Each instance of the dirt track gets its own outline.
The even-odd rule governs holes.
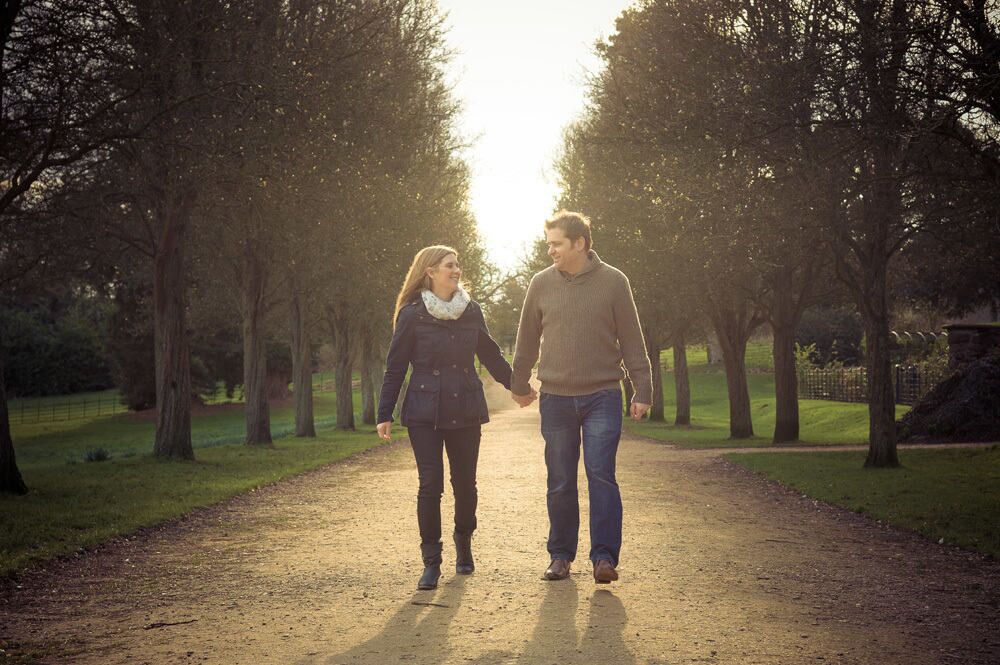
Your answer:
[[[26,575],[18,587],[0,591],[0,638],[41,662],[120,663],[741,663],[1000,663],[1000,565],[814,502],[734,468],[712,451],[688,451],[626,436],[619,454],[619,478],[626,510],[620,583],[597,588],[585,560],[579,560],[569,581],[548,584],[539,578],[546,564],[545,475],[536,409],[500,411],[485,428],[480,466],[480,528],[474,541],[478,572],[465,579],[447,571],[437,592],[414,591],[421,568],[415,521],[416,475],[408,445],[398,443],[258,491],[100,551]],[[584,558],[588,536],[584,514],[581,540]],[[454,563],[447,543],[445,567]]]

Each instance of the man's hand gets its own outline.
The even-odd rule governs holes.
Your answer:
[[[526,395],[518,395],[511,392],[512,399],[522,408],[529,406],[533,402],[537,399],[537,393],[535,389],[531,388],[531,392]]]
[[[630,414],[631,418],[637,421],[641,420],[646,413],[650,410],[651,406],[652,405],[635,402],[631,404]]]
[[[386,422],[380,423],[377,426],[377,432],[379,437],[387,441],[391,441],[391,432],[392,424],[391,420]]]

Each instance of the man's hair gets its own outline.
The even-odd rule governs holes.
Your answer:
[[[545,229],[548,230],[558,228],[562,230],[571,243],[575,243],[581,237],[585,239],[585,251],[589,251],[592,245],[591,228],[591,224],[590,219],[583,214],[566,210],[560,210],[549,219],[545,221]]]

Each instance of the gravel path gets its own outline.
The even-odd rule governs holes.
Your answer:
[[[626,510],[620,582],[605,588],[594,585],[587,560],[578,561],[570,580],[553,583],[540,580],[547,561],[544,463],[536,409],[503,409],[485,429],[480,466],[480,528],[474,541],[478,571],[468,578],[452,574],[452,548],[446,544],[443,583],[435,592],[414,591],[421,568],[415,518],[416,471],[405,440],[271,486],[77,558],[34,571],[0,591],[0,637],[18,656],[0,662],[110,663],[694,663],[983,664],[1000,662],[1000,564],[816,503],[724,462],[717,451],[691,451],[626,436],[619,454],[619,478]],[[584,514],[581,540],[584,557],[588,536]],[[443,508],[447,516],[453,507],[446,494]]]

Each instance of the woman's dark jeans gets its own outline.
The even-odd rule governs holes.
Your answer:
[[[547,502],[550,525],[548,548],[551,558],[573,561],[577,553],[579,522],[577,475],[582,440],[584,463],[589,488],[591,545],[590,558],[594,563],[605,558],[614,566],[618,564],[622,538],[622,505],[619,487],[616,481],[616,455],[621,435],[623,412],[621,390],[610,389],[579,396],[562,396],[544,393],[540,395],[541,430],[545,443],[545,459],[548,473]]]
[[[421,552],[425,566],[440,564],[442,559],[441,526],[441,514],[440,503],[444,487],[443,450],[447,450],[455,502],[455,533],[462,535],[471,535],[477,526],[476,518],[477,498],[476,474],[481,433],[480,424],[469,427],[449,430],[414,426],[407,428],[416,461],[419,478],[419,487],[417,499],[417,512],[421,543]]]

